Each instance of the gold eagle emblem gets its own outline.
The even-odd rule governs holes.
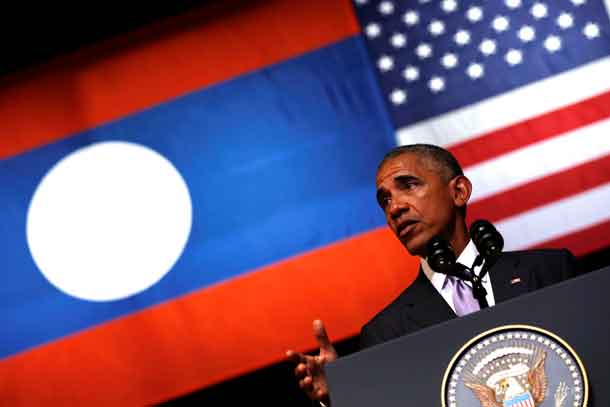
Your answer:
[[[495,389],[482,383],[464,383],[466,387],[472,390],[480,402],[482,407],[502,407],[503,403],[528,392],[533,400],[534,406],[539,406],[544,400],[547,394],[548,384],[544,368],[546,353],[541,352],[527,374],[527,384],[525,389],[517,378],[510,375],[501,379]]]

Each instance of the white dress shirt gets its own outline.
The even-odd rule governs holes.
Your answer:
[[[455,313],[455,307],[453,301],[453,294],[450,284],[444,285],[447,275],[433,271],[425,259],[421,258],[421,265],[424,273],[434,287],[445,300]],[[457,262],[462,264],[470,268],[473,264],[478,254],[479,254],[474,244],[471,239],[457,259]],[[487,293],[486,299],[489,306],[495,305],[495,301],[489,273],[487,273],[482,280],[482,284]],[[474,268],[475,274],[479,275],[482,265]],[[471,287],[473,286],[469,281],[465,283]]]

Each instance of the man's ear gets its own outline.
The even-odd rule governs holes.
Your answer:
[[[472,185],[469,179],[462,175],[458,175],[452,179],[450,184],[452,196],[454,203],[456,207],[464,207],[469,200],[472,192]]]

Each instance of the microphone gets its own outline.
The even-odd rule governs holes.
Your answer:
[[[439,236],[435,236],[427,243],[427,251],[428,255],[427,262],[434,271],[450,275],[454,275],[453,271],[456,261],[456,257],[453,249],[448,242]]]
[[[481,309],[487,308],[488,304],[486,297],[487,293],[480,278],[475,274],[473,270],[462,264],[458,263],[453,249],[449,243],[439,236],[435,236],[428,242],[426,247],[428,256],[427,261],[430,266],[434,271],[456,277],[463,280],[470,281],[473,289],[473,295],[479,303]]]
[[[427,251],[428,255],[427,262],[434,271],[444,274],[457,277],[464,280],[471,281],[476,278],[473,272],[465,266],[459,263],[457,263],[455,253],[449,242],[439,236],[432,237],[427,245]]]
[[[488,262],[493,262],[498,255],[499,257],[504,245],[504,241],[502,236],[493,225],[493,224],[486,220],[482,219],[472,222],[470,229],[470,236],[478,251]]]

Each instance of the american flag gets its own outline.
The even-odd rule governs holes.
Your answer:
[[[419,0],[401,1],[355,0],[354,6],[394,125],[398,144],[422,142],[445,146],[455,153],[474,185],[469,208],[469,219],[486,218],[494,222],[505,238],[507,249],[541,247],[569,247],[577,254],[584,254],[610,245],[610,53],[608,0],[565,0],[543,1],[517,0],[478,1],[474,0]]]

